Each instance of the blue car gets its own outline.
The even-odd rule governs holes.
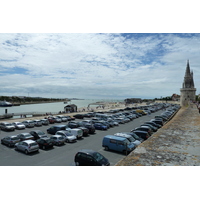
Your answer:
[[[107,126],[102,124],[103,123],[94,123],[94,125],[95,129],[100,130],[107,130],[109,128]]]

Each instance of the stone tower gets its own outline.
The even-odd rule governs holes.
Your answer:
[[[188,59],[187,63],[185,75],[182,87],[180,90],[181,94],[180,101],[180,105],[183,106],[188,106],[188,103],[191,101],[195,101],[196,99],[196,88],[194,88],[193,72],[190,72],[189,60]]]

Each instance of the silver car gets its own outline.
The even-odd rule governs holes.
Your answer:
[[[47,119],[41,119],[42,125],[49,125],[49,120]]]
[[[19,122],[16,122],[12,123],[15,127],[17,129],[25,129],[26,127],[23,123]]]
[[[18,150],[26,153],[27,154],[35,151],[39,151],[39,145],[37,144],[38,143],[32,140],[25,140],[27,141],[22,141],[15,144],[15,150]]]
[[[14,131],[15,130],[15,126],[12,124],[8,122],[3,122],[1,123],[0,124],[0,129],[7,131]]]
[[[16,136],[22,141],[27,140],[33,140],[34,139],[34,135],[33,137],[30,133],[21,133]]]
[[[33,121],[36,127],[37,126],[42,126],[42,121],[40,120],[33,120]]]
[[[76,136],[71,133],[68,133],[68,131],[62,130],[61,131],[57,131],[55,134],[55,135],[59,135],[65,137],[65,141],[69,143],[70,142],[76,142],[77,140]]]
[[[33,128],[35,125],[34,121],[32,120],[26,120],[22,122],[25,126],[29,128]]]
[[[61,145],[65,143],[65,137],[64,137],[60,135],[53,135],[55,136],[51,136],[50,139],[52,139],[55,145]]]

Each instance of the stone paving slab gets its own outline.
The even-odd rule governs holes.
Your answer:
[[[149,139],[144,142],[139,146],[125,158],[117,163],[116,166],[200,166],[200,115],[195,105],[192,105],[186,108],[181,108],[173,118],[158,131],[152,135]]]

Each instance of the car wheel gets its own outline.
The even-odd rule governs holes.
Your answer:
[[[69,140],[67,138],[66,142],[69,143]]]
[[[28,154],[28,152],[29,151],[25,150],[25,154]]]
[[[105,150],[108,151],[110,149],[106,146],[105,145]]]
[[[9,142],[8,147],[11,147],[11,144]]]
[[[78,166],[80,165],[79,162],[75,162],[75,165]]]
[[[47,148],[44,146],[42,146],[42,149],[45,150]]]

